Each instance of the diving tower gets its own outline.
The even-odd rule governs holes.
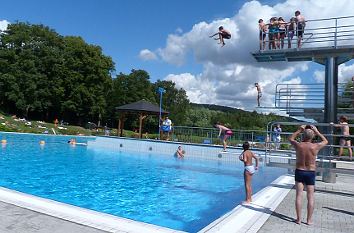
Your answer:
[[[324,123],[337,122],[337,113],[351,113],[354,118],[354,111],[345,112],[346,110],[338,109],[338,98],[338,66],[354,58],[354,16],[332,18],[311,20],[307,20],[302,40],[302,47],[297,47],[297,38],[295,33],[294,39],[289,42],[292,48],[288,48],[287,38],[284,39],[286,48],[268,49],[268,44],[273,41],[266,40],[267,48],[252,53],[253,57],[259,62],[293,62],[312,61],[325,66],[325,84],[318,90],[309,88],[307,95],[296,86],[287,89],[283,92],[276,93],[275,102],[276,109],[284,110],[291,116],[301,116],[318,120]],[[331,162],[325,164],[325,171],[323,174],[323,181],[335,183],[336,174],[331,171]],[[330,145],[334,144],[333,132],[327,126],[325,134],[332,135],[328,137]],[[348,101],[345,97],[339,101],[343,101],[354,102],[354,95],[351,95]],[[326,152],[327,156],[333,155],[333,147],[329,147]],[[354,107],[354,104],[351,104],[351,111]]]
[[[323,19],[307,20],[301,48],[297,48],[297,39],[296,34],[291,42],[293,48],[275,49],[270,50],[268,49],[260,50],[252,53],[253,57],[259,62],[292,62],[311,61],[325,66],[325,74],[324,97],[323,115],[322,122],[337,122],[338,88],[338,65],[354,59],[354,16],[347,16],[345,17],[340,17]],[[297,114],[301,114],[301,108],[298,106]],[[310,111],[304,107],[303,113]],[[320,111],[317,109],[315,114],[319,115]],[[287,40],[285,37],[285,45],[287,48]],[[268,39],[266,43],[270,42]]]

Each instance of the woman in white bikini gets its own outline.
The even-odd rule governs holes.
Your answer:
[[[252,181],[252,177],[256,170],[258,170],[258,165],[259,161],[258,159],[253,152],[249,150],[250,145],[246,141],[243,145],[243,150],[244,150],[240,156],[239,159],[244,162],[245,167],[244,172],[244,179],[246,195],[246,200],[242,203],[247,204],[248,204],[252,202],[252,184],[251,186]],[[253,166],[252,159],[253,158],[254,158],[256,162],[256,166]]]

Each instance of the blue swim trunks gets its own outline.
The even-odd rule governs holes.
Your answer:
[[[295,181],[303,183],[305,185],[315,185],[315,178],[316,176],[315,171],[311,171],[303,170],[296,169],[295,172]]]

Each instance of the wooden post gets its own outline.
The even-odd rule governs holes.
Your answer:
[[[142,136],[142,127],[143,119],[143,115],[141,112],[139,115],[139,137],[141,140]]]
[[[146,115],[142,113],[140,113],[139,116],[139,137],[141,140],[142,136],[142,130],[143,120],[149,115]]]
[[[122,137],[123,135],[124,124],[125,118],[125,113],[123,112],[120,117],[118,123],[118,130],[117,135],[118,137]]]
[[[117,135],[119,138],[121,136],[120,131],[121,133],[121,117],[120,115],[118,122]]]

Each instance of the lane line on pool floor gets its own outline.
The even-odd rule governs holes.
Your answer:
[[[229,232],[238,233],[250,233],[257,232],[266,221],[270,217],[273,212],[286,196],[290,191],[294,185],[294,180],[293,176],[289,175],[284,175],[273,181],[271,185],[266,187],[252,196],[253,200],[252,204],[244,205],[240,205],[236,207],[232,210],[220,218],[216,220],[198,232],[200,233],[231,233]]]

